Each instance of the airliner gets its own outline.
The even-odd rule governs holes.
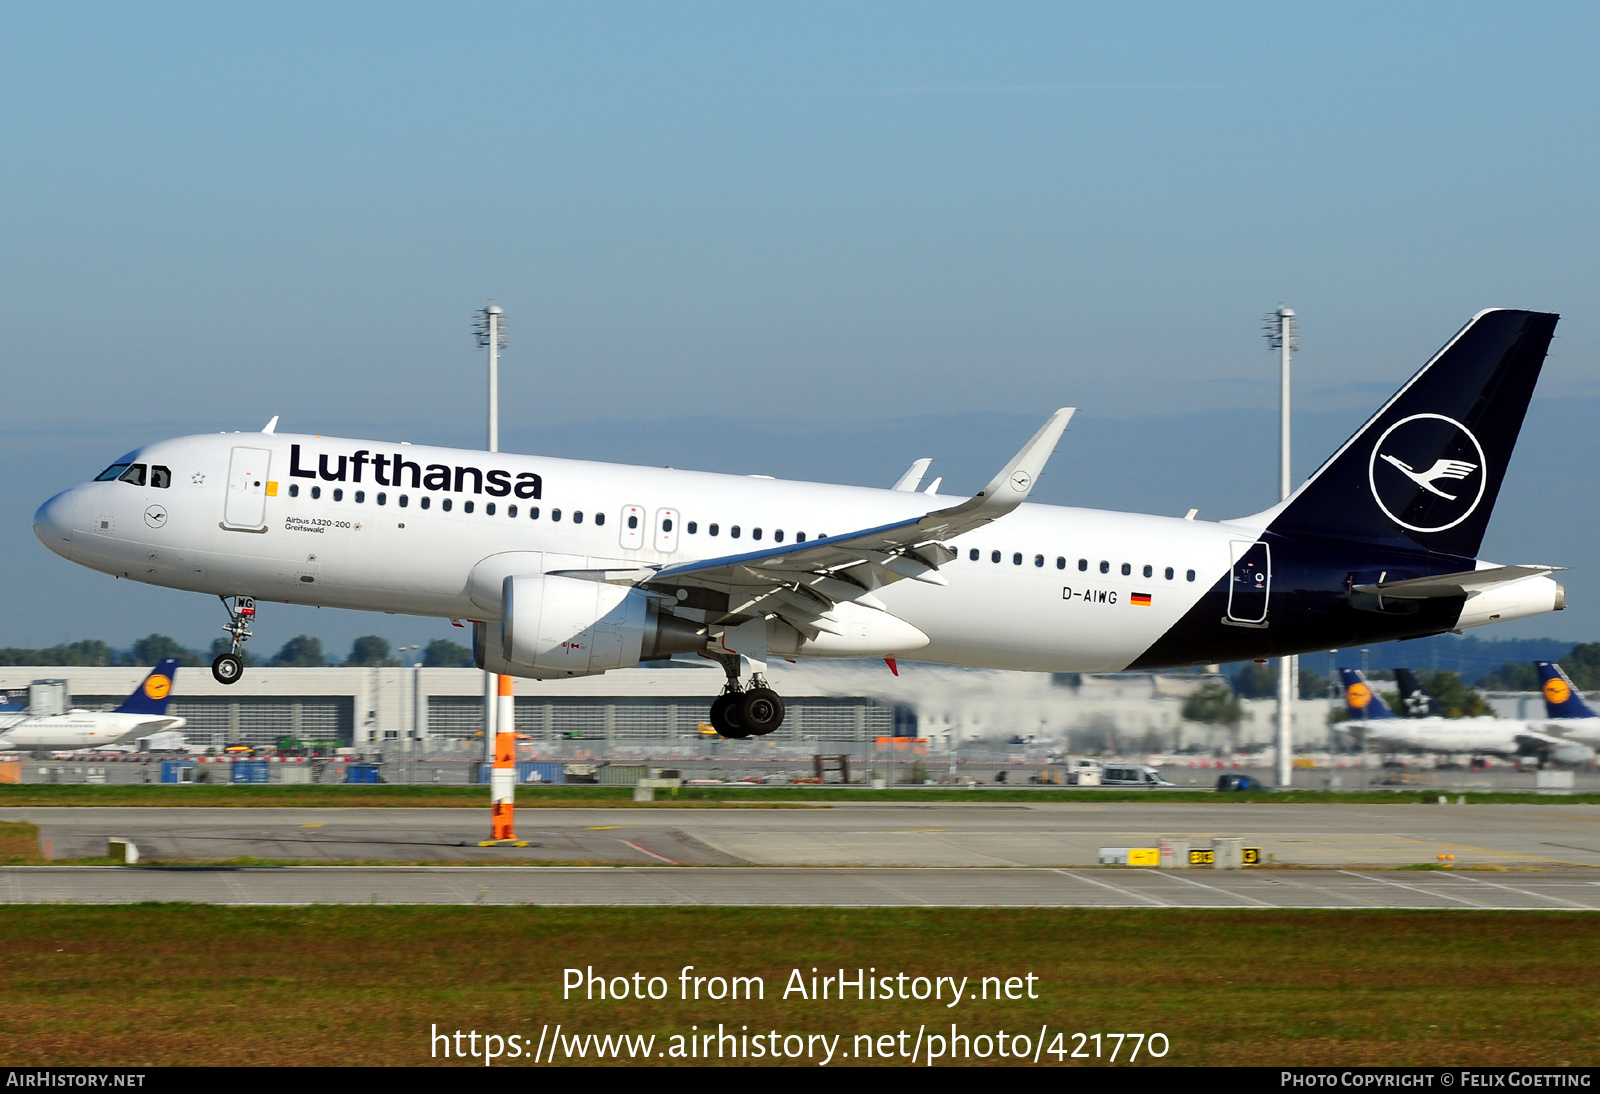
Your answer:
[[[531,679],[593,675],[683,653],[719,661],[728,682],[712,703],[711,724],[727,738],[769,734],[783,722],[784,704],[765,678],[769,658],[879,658],[1046,672],[1173,668],[1269,657],[1428,635],[1563,609],[1565,595],[1550,565],[1503,565],[1475,558],[1559,316],[1498,308],[1476,315],[1288,499],[1258,514],[1220,522],[1034,504],[1027,500],[1075,411],[1060,408],[977,495],[963,499],[906,487],[926,469],[917,465],[890,490],[278,432],[276,416],[261,429],[154,442],[117,459],[95,478],[46,500],[34,517],[37,538],[65,559],[117,578],[221,597],[232,647],[211,666],[219,682],[237,681],[256,612],[277,601],[470,621],[479,668]]]
[[[101,748],[127,742],[156,733],[180,729],[186,724],[185,719],[165,714],[178,664],[178,659],[162,659],[122,704],[112,711],[90,711],[76,708],[60,714],[23,717],[0,731],[0,750],[76,750]]]
[[[1491,716],[1451,718],[1429,712],[1398,716],[1372,688],[1360,670],[1340,669],[1349,719],[1345,725],[1365,735],[1369,741],[1385,748],[1405,751],[1536,756],[1545,763],[1551,760],[1571,764],[1585,764],[1596,758],[1594,749],[1548,732],[1522,719],[1502,719]],[[1401,682],[1400,696],[1402,704],[1412,711],[1435,710],[1435,701],[1413,681],[1410,685]]]
[[[1560,665],[1552,662],[1540,661],[1534,663],[1542,683],[1542,696],[1545,704],[1547,717],[1541,725],[1545,730],[1574,740],[1600,746],[1600,717],[1589,707]]]

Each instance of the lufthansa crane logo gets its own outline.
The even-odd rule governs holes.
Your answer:
[[[1369,459],[1369,483],[1374,499],[1385,514],[1399,526],[1413,532],[1434,533],[1453,528],[1468,518],[1477,509],[1486,488],[1487,476],[1483,449],[1471,431],[1454,419],[1432,412],[1405,417],[1385,430],[1373,448]]]
[[[148,698],[158,701],[167,697],[170,692],[171,680],[166,676],[158,674],[152,674],[145,683],[143,690]]]
[[[1028,473],[1019,470],[1013,473],[1010,479],[1011,484],[1016,491],[1020,492],[1028,490],[1032,482],[1031,477]]]
[[[1559,705],[1566,702],[1571,696],[1571,690],[1565,680],[1558,678],[1552,678],[1545,683],[1543,689],[1544,698],[1551,704]]]
[[[1368,685],[1358,682],[1349,686],[1347,690],[1347,701],[1350,707],[1359,710],[1363,709],[1371,702],[1372,693]]]

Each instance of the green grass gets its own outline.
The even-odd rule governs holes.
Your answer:
[[[998,787],[977,789],[931,787],[876,790],[852,787],[851,786],[683,787],[675,794],[658,790],[656,802],[638,807],[774,805],[843,802],[1063,802],[1090,804],[1109,802],[1259,804],[1434,804],[1442,793],[1452,804],[1463,795],[1469,804],[1600,804],[1600,794],[1551,795],[1530,792],[1388,791],[1345,792],[1325,790],[1231,793],[1200,790],[1172,791]],[[162,785],[0,784],[0,807],[70,805],[133,806],[346,807],[433,807],[482,808],[488,801],[488,786],[384,785]],[[516,788],[517,805],[528,808],[574,806],[633,807],[631,786],[570,785]]]
[[[1594,1065],[1600,1057],[1600,1006],[1591,987],[1600,977],[1600,916],[1571,913],[1233,910],[374,907],[253,908],[167,905],[7,907],[7,960],[0,968],[0,1050],[9,1066],[188,1064],[429,1064],[431,1027],[538,1037],[541,1026],[561,1023],[565,1034],[654,1033],[659,1039],[698,1028],[837,1034],[848,1052],[855,1034],[927,1030],[998,1031],[1163,1032],[1172,1044],[1165,1064]],[[909,1000],[811,1002],[781,998],[791,972],[842,968],[915,976],[1037,976],[1037,999],[942,1004]],[[592,967],[597,974],[662,976],[672,987],[663,1001],[562,999],[562,969]],[[766,999],[749,1002],[679,1001],[677,976],[685,964],[701,975],[762,976]]]

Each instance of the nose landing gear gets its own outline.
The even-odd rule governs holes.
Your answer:
[[[724,738],[736,740],[768,735],[778,729],[784,720],[786,708],[780,696],[768,686],[761,671],[752,672],[748,689],[742,687],[739,678],[741,659],[735,656],[717,657],[729,678],[724,690],[710,706],[710,724]]]
[[[222,628],[230,637],[230,652],[218,655],[212,662],[211,671],[215,680],[224,685],[234,684],[243,676],[244,662],[241,653],[243,643],[251,637],[250,622],[256,613],[254,597],[234,596],[230,605],[230,597],[220,597],[229,615],[229,622]]]

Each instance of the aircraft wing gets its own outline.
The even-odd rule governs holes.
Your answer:
[[[804,632],[841,633],[828,613],[840,601],[851,601],[882,610],[872,591],[904,578],[940,585],[947,584],[938,568],[956,555],[940,542],[983,526],[1013,511],[1026,500],[1076,409],[1058,409],[984,489],[962,503],[914,518],[811,541],[669,566],[625,571],[562,571],[565,575],[635,585],[658,595],[664,607],[679,612],[702,610],[705,622],[718,623],[738,616],[778,614]]]
[[[1393,581],[1383,581],[1374,584],[1354,586],[1353,592],[1399,599],[1421,599],[1454,597],[1479,593],[1491,588],[1532,577],[1545,576],[1566,569],[1562,567],[1538,565],[1516,565]]]

